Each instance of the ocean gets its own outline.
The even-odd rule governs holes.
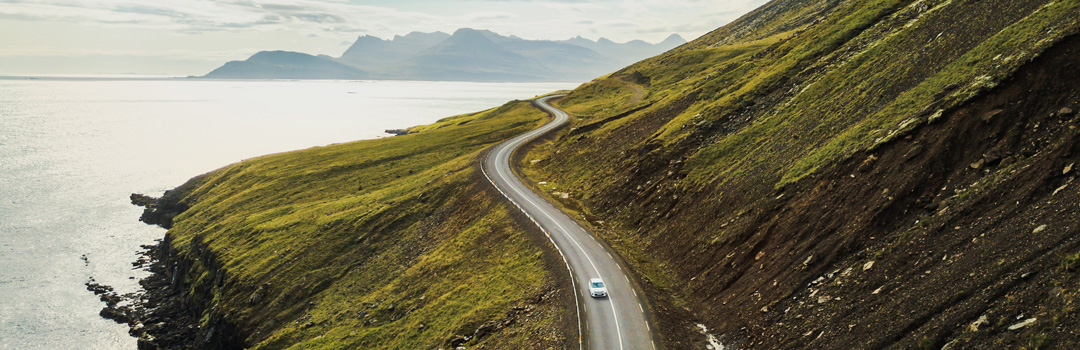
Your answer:
[[[127,335],[127,327],[97,316],[104,304],[83,285],[90,280],[115,287],[120,294],[138,291],[137,280],[147,273],[132,267],[142,246],[161,238],[165,230],[137,222],[141,209],[129,203],[131,192],[157,196],[190,178],[240,160],[266,154],[363,139],[388,137],[383,130],[430,123],[445,117],[492,108],[511,100],[576,87],[574,83],[489,83],[373,81],[222,81],[179,79],[110,80],[102,79],[0,79],[0,349],[135,349],[135,339]]]

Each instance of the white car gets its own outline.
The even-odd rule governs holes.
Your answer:
[[[603,281],[599,278],[592,278],[589,283],[589,287],[590,295],[595,298],[600,298],[608,296],[608,292],[606,286]]]

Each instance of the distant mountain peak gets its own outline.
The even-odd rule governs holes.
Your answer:
[[[413,31],[403,36],[405,37],[409,37],[432,36],[448,36],[451,35],[444,32],[439,31],[431,32],[427,32]]]
[[[595,41],[585,38],[579,35],[567,40],[566,41],[566,42],[577,45],[582,46],[588,47],[588,46],[596,43]]]
[[[685,39],[678,34],[671,34],[661,42],[657,45],[668,46],[672,46],[672,47],[681,45],[687,43]]]
[[[585,79],[609,73],[636,61],[661,53],[684,43],[680,36],[672,34],[663,43],[654,45],[640,40],[618,43],[605,38],[594,41],[579,35],[567,40],[527,40],[514,35],[501,35],[490,30],[465,27],[457,29],[452,33],[415,31],[385,39],[368,34],[358,35],[356,39],[340,57],[318,56],[278,51],[261,52],[244,61],[234,61],[207,75],[214,77],[245,77],[257,78],[263,71],[267,77],[301,77],[305,74],[320,78],[341,74],[350,78],[365,77],[384,79],[520,81]]]
[[[436,43],[451,36],[451,35],[441,31],[431,32],[423,32],[413,31],[403,36],[401,35],[395,35],[392,40],[393,42],[404,41],[432,42]]]
[[[452,35],[453,36],[464,35],[481,34],[481,32],[483,31],[472,28],[464,27],[456,30]]]
[[[674,33],[670,35],[663,41],[674,40],[678,40],[685,41],[685,39],[678,34],[676,33]]]
[[[278,61],[292,59],[306,59],[313,56],[307,54],[296,52],[280,50],[263,50],[265,51],[260,51],[248,58],[249,61]]]
[[[261,51],[253,55],[244,61],[231,61],[205,75],[206,78],[240,79],[363,79],[370,77],[369,73],[360,69],[330,59],[297,52],[274,50],[276,51]]]
[[[444,46],[449,43],[461,44],[464,43],[483,44],[488,45],[494,42],[489,37],[484,31],[467,28],[461,28],[454,32],[452,36],[437,46]]]

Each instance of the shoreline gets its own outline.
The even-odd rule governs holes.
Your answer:
[[[177,255],[171,247],[172,235],[168,232],[154,245],[143,245],[138,259],[131,264],[135,268],[146,268],[150,275],[140,280],[141,291],[120,295],[110,286],[98,283],[91,278],[85,285],[87,290],[94,293],[106,304],[98,314],[103,318],[128,326],[128,334],[135,338],[138,350],[163,349],[188,349],[193,347],[203,349],[242,349],[244,337],[236,326],[219,317],[212,317],[203,324],[201,316],[208,306],[190,298],[185,292],[194,288],[211,288],[217,286],[219,281],[211,281],[210,285],[194,286],[186,276],[194,263],[185,257]],[[159,198],[138,194],[131,194],[131,204],[145,208],[139,220],[149,225],[156,225],[167,229],[171,227],[172,219],[188,208],[179,200],[185,188],[200,177],[196,177],[184,185],[169,191]]]

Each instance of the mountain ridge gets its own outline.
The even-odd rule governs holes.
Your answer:
[[[355,67],[316,56],[296,52],[282,51],[261,51],[244,61],[232,61],[206,74],[203,78],[224,79],[303,79],[307,78],[322,79],[368,79],[372,77],[370,73]]]
[[[453,34],[412,32],[406,35],[397,35],[388,40],[362,34],[338,58],[322,55],[305,61],[308,67],[293,66],[290,77],[295,78],[305,72],[313,79],[354,79],[359,73],[341,74],[346,70],[330,62],[347,65],[364,72],[369,79],[442,80],[505,81],[555,81],[582,80],[609,73],[630,63],[659,53],[685,43],[681,36],[673,34],[660,43],[652,44],[637,40],[621,44],[602,38],[597,42],[579,37],[567,40],[527,40],[514,36],[503,36],[489,30],[461,28]],[[244,61],[232,61],[203,77],[209,78],[266,78],[282,76],[281,68],[275,69],[250,58]],[[486,37],[491,43],[482,43],[473,38],[467,41],[460,37],[469,35]],[[488,56],[475,54],[469,46],[474,46],[494,55]],[[263,51],[262,54],[298,56],[284,51]],[[260,76],[260,69],[267,69],[267,74]],[[510,57],[518,61],[510,63]],[[430,51],[437,48],[440,52]]]

